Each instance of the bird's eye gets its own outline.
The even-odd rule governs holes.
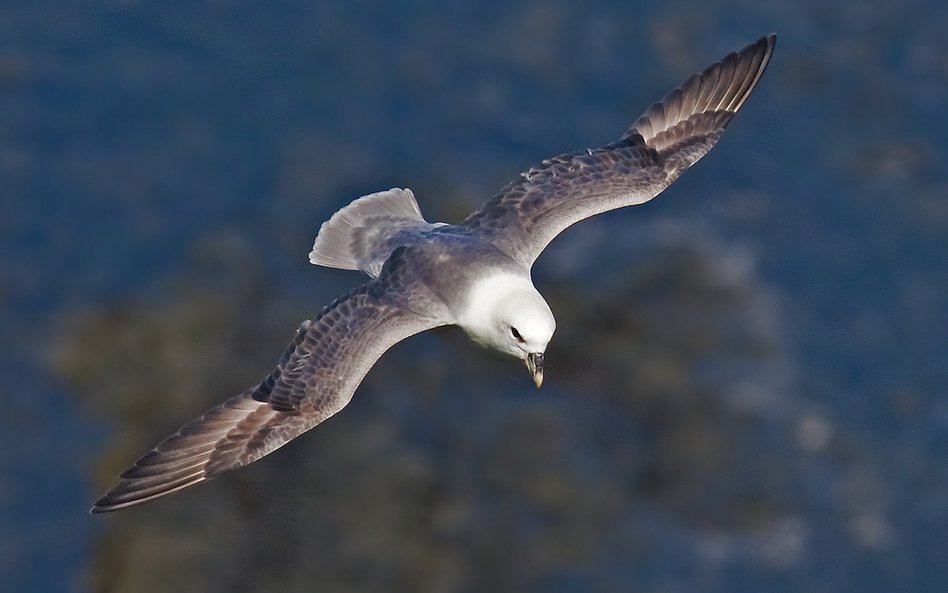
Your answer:
[[[522,343],[525,341],[520,333],[516,328],[511,326],[510,330],[512,335],[518,342]]]

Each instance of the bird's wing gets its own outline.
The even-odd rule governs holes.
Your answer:
[[[550,241],[572,224],[605,211],[643,203],[653,198],[711,149],[759,81],[773,53],[776,37],[771,34],[726,57],[690,79],[649,108],[620,139],[605,146],[556,156],[525,172],[461,223],[527,266],[531,265]]]
[[[169,494],[261,458],[338,412],[348,403],[367,372],[387,349],[411,335],[445,324],[437,315],[438,307],[424,286],[414,280],[398,256],[403,249],[395,251],[379,277],[331,303],[315,318],[302,324],[273,372],[257,386],[206,412],[160,443],[121,475],[119,482],[94,505],[92,512],[112,511]]]

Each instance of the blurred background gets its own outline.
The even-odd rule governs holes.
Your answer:
[[[948,572],[948,366],[943,363],[948,334],[948,4],[936,0],[614,1],[205,2],[115,0],[89,3],[12,0],[0,8],[0,375],[5,406],[0,422],[0,580],[9,591],[656,592],[813,592],[942,591]],[[494,360],[452,328],[414,337],[386,354],[345,412],[261,462],[168,499],[109,516],[88,516],[87,509],[127,465],[171,430],[268,374],[299,322],[362,279],[355,273],[312,268],[306,257],[320,223],[358,195],[398,186],[413,188],[428,219],[456,222],[518,173],[548,156],[613,140],[650,104],[693,73],[770,31],[780,35],[772,67],[716,149],[655,202],[598,217],[566,232],[546,251],[533,272],[559,321],[539,393],[520,364]]]

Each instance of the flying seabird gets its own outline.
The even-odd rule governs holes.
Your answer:
[[[538,388],[544,378],[544,352],[555,330],[555,320],[548,304],[533,285],[530,274],[534,261],[552,239],[572,224],[605,211],[641,204],[655,197],[711,149],[756,86],[772,55],[776,38],[772,34],[720,60],[651,106],[619,139],[601,147],[556,156],[525,172],[458,225],[426,222],[410,190],[398,188],[363,196],[340,210],[321,226],[309,259],[315,265],[365,272],[371,279],[328,305],[314,319],[303,322],[275,368],[261,383],[205,412],[142,456],[92,508],[92,512],[113,511],[172,493],[261,458],[343,409],[377,358],[398,342],[422,331],[455,323],[478,343],[524,361]]]

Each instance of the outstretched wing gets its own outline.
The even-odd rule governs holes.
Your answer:
[[[550,241],[571,224],[609,210],[643,203],[656,196],[710,150],[756,86],[772,55],[777,37],[770,35],[730,55],[685,82],[647,110],[620,139],[603,147],[565,154],[546,160],[539,166],[526,171],[461,223],[527,266],[531,265]]]
[[[401,261],[402,250],[396,250],[379,278],[357,288],[324,309],[315,319],[303,323],[272,373],[260,384],[208,411],[160,443],[122,474],[119,483],[94,504],[91,512],[107,512],[143,502],[180,490],[225,472],[248,464],[273,451],[336,413],[346,405],[367,372],[387,349],[411,335],[445,324],[434,314],[427,316],[415,311],[438,311],[437,303],[426,301],[430,294],[424,286],[413,281]]]

